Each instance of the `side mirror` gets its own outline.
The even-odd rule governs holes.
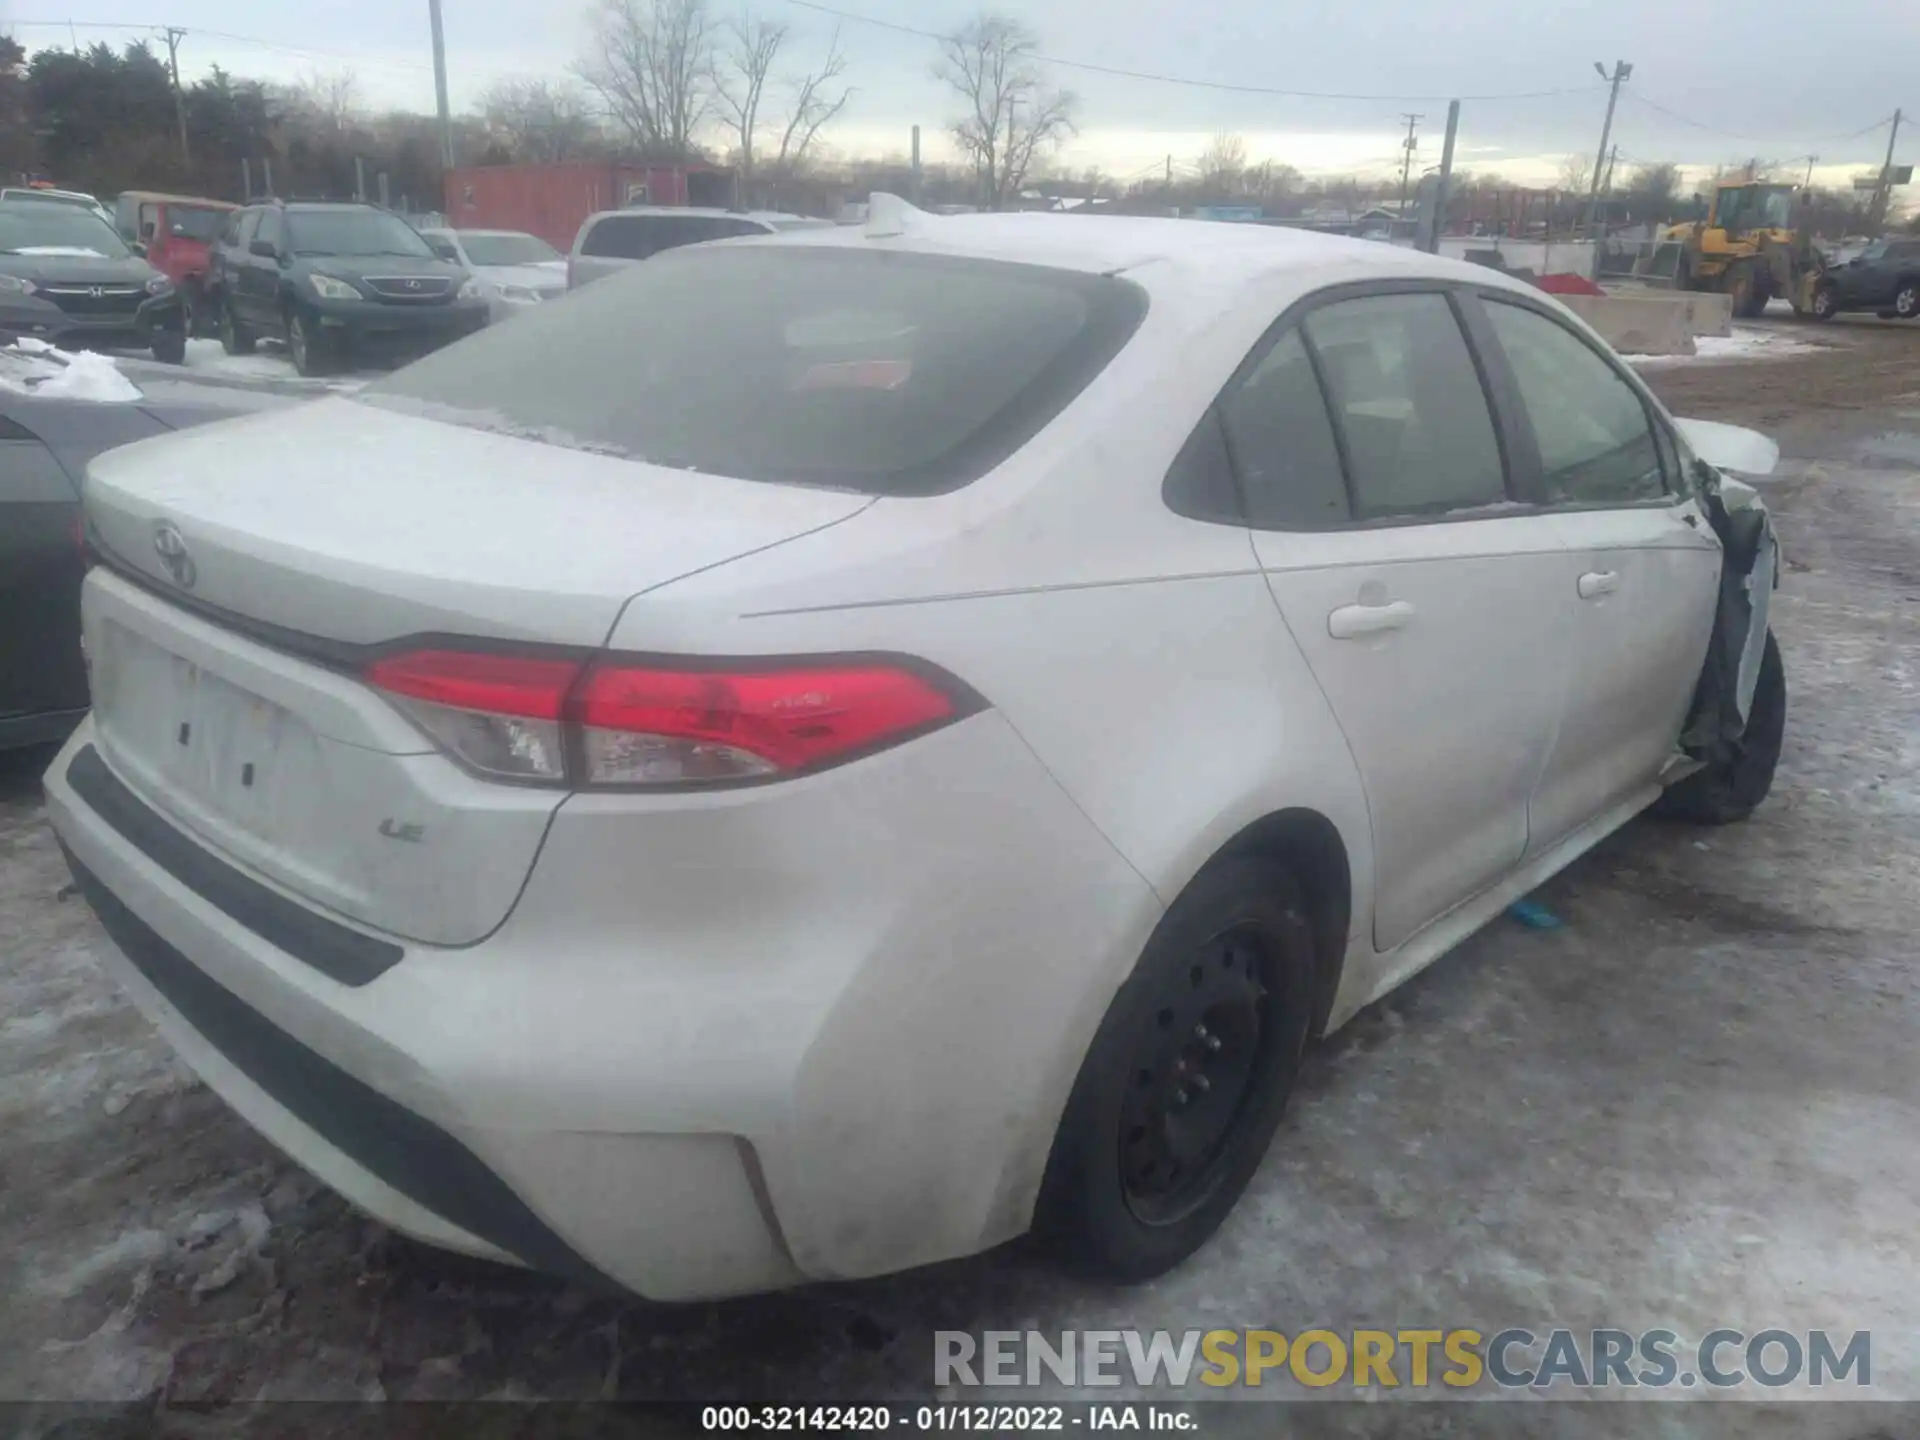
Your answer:
[[[273,241],[256,239],[250,243],[249,250],[251,254],[262,258],[277,259],[279,255]]]
[[[135,255],[145,258],[148,253],[148,248],[145,242],[136,240],[129,243],[129,248]]]

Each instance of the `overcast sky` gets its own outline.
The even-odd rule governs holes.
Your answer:
[[[1783,163],[1817,153],[1816,179],[1837,183],[1880,162],[1896,105],[1915,117],[1903,129],[1900,159],[1920,159],[1920,6],[1905,0],[1831,0],[1812,8],[1767,1],[1735,8],[1659,0],[1619,0],[1578,7],[1510,0],[1447,4],[1388,0],[1010,0],[999,8],[1026,21],[1057,59],[1245,87],[1381,96],[1363,101],[1296,98],[1118,77],[1058,66],[1053,78],[1081,95],[1081,134],[1062,159],[1126,176],[1194,162],[1217,130],[1243,133],[1251,158],[1284,161],[1310,173],[1397,171],[1406,111],[1422,112],[1420,163],[1437,163],[1448,95],[1465,98],[1456,165],[1541,184],[1569,153],[1596,149],[1607,95],[1592,62],[1632,61],[1613,132],[1623,164],[1659,159],[1700,167],[1757,157]],[[284,80],[351,67],[371,105],[433,107],[427,0],[0,0],[0,23],[30,48],[132,38],[145,26],[185,26],[182,67],[191,77],[216,62],[239,75]],[[837,22],[856,95],[829,141],[850,154],[905,151],[909,126],[923,124],[930,156],[954,106],[930,75],[931,42],[779,0],[749,0],[757,14],[790,23],[795,66],[821,52]],[[567,0],[443,0],[453,104],[463,109],[496,77],[561,75],[587,45],[586,9]],[[850,13],[926,31],[946,30],[979,10],[978,0],[826,0]],[[1564,92],[1532,98],[1483,98],[1543,91]],[[713,0],[718,13],[733,14],[735,0]]]

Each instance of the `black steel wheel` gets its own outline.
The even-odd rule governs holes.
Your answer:
[[[1257,1081],[1271,1073],[1276,1025],[1267,1017],[1266,944],[1257,926],[1243,924],[1217,935],[1196,952],[1187,971],[1169,970],[1159,987],[1161,1004],[1137,1036],[1132,1064],[1134,1078],[1121,1112],[1119,1158],[1127,1205],[1144,1224],[1161,1225],[1177,1221],[1203,1202],[1220,1177],[1223,1148]]]
[[[1036,1212],[1035,1229],[1046,1244],[1076,1269],[1105,1278],[1138,1281],[1162,1273],[1190,1255],[1217,1230],[1253,1176],[1284,1110],[1312,1021],[1316,951],[1303,897],[1292,876],[1259,856],[1240,856],[1211,865],[1167,911],[1135,970],[1115,997],[1083,1062],[1056,1136]]]

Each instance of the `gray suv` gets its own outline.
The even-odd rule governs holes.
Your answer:
[[[832,226],[830,221],[771,211],[733,211],[706,208],[640,206],[590,215],[577,234],[568,264],[568,285],[571,290],[662,251],[705,241],[789,230]]]

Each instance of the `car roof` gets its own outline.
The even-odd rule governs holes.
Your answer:
[[[240,208],[234,203],[209,197],[140,190],[128,190],[120,193],[117,199],[128,199],[138,202],[163,202],[177,204],[190,204],[220,211],[230,211]]]
[[[95,196],[86,193],[48,187],[18,185],[0,188],[0,196],[30,196],[61,202],[96,206],[100,203]]]
[[[1538,294],[1534,288],[1491,269],[1401,246],[1277,225],[1167,218],[1025,212],[940,216],[910,210],[901,234],[878,236],[866,225],[782,231],[773,236],[724,243],[890,248],[979,257],[1105,274],[1164,267],[1230,282],[1278,272],[1338,274],[1341,279],[1445,277]]]
[[[449,233],[462,236],[512,237],[540,238],[527,231],[506,228],[454,227],[431,227],[441,233]]]

